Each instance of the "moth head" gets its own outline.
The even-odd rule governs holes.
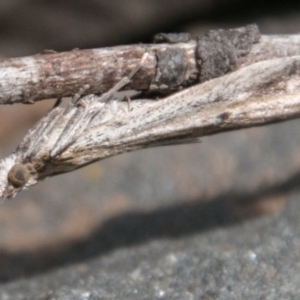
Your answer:
[[[20,188],[24,186],[28,181],[30,177],[30,172],[26,165],[16,163],[18,164],[14,164],[8,173],[8,181],[12,186],[16,188]]]
[[[26,165],[21,163],[18,163],[15,155],[12,155],[7,158],[2,160],[0,163],[0,200],[3,201],[7,199],[15,197],[17,193],[27,186],[32,184],[31,181],[33,181],[30,171]]]

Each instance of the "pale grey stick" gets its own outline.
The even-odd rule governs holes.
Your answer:
[[[199,137],[225,131],[266,124],[300,117],[300,56],[290,57],[259,62],[243,68],[232,73],[183,90],[162,100],[155,101],[137,100],[131,101],[132,110],[128,111],[127,103],[123,102],[110,100],[106,102],[101,101],[102,97],[98,97],[91,95],[80,100],[64,114],[65,110],[57,106],[37,124],[27,135],[14,153],[0,162],[0,198],[3,200],[14,197],[19,191],[30,186],[47,177],[74,170],[92,162],[125,152],[154,146],[189,142]],[[72,120],[78,120],[80,131],[72,130]],[[66,130],[68,134],[62,139]]]
[[[212,30],[198,40],[178,39],[169,37],[161,40],[165,43],[144,45],[143,44],[86,50],[77,50],[61,53],[55,53],[19,58],[4,59],[0,60],[0,104],[10,104],[19,102],[26,103],[32,103],[39,100],[72,96],[84,86],[90,86],[83,92],[87,94],[104,93],[113,87],[122,78],[128,75],[131,70],[137,65],[146,49],[150,53],[138,76],[134,77],[129,84],[128,88],[150,93],[154,92],[166,95],[176,91],[206,80],[220,76],[255,62],[272,59],[300,55],[300,35],[272,36],[260,35],[257,26],[250,25],[245,27],[229,30]]]

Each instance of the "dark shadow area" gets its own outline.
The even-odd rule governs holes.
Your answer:
[[[170,21],[164,26],[159,28],[160,32],[181,32],[183,27],[186,27],[187,24],[202,24],[225,23],[223,24],[241,23],[241,26],[245,26],[246,24],[253,23],[253,21],[267,16],[271,17],[280,16],[288,14],[294,14],[298,11],[300,11],[300,2],[290,0],[283,2],[278,0],[272,1],[273,0],[255,1],[247,0],[245,1],[221,2],[221,1],[210,10],[205,10],[204,12],[200,9],[191,11],[187,14],[181,14],[177,19],[175,18]],[[157,32],[150,31],[152,32],[142,34],[144,36],[137,36],[126,42],[129,43],[136,43],[145,42],[150,43],[153,41],[153,37]],[[94,47],[97,45],[89,45],[89,47]],[[228,28],[232,28],[231,24]]]
[[[168,6],[161,6],[161,10],[159,10],[158,20],[147,23],[141,23],[144,30],[134,30],[129,34],[122,34],[122,29],[114,31],[112,27],[117,26],[114,22],[114,10],[110,11],[109,6],[105,5],[100,5],[97,1],[93,2],[51,1],[40,1],[39,5],[34,5],[37,10],[22,11],[22,6],[11,15],[5,15],[0,18],[0,30],[2,36],[15,36],[16,39],[20,38],[25,41],[35,41],[38,49],[47,49],[53,47],[58,51],[68,51],[75,47],[84,48],[96,48],[106,46],[114,46],[122,44],[142,43],[152,42],[154,35],[159,32],[180,32],[184,28],[193,24],[215,24],[226,23],[230,24],[239,23],[243,26],[247,24],[266,16],[280,16],[288,14],[294,14],[300,10],[300,2],[290,0],[284,1],[275,0],[253,1],[248,0],[244,1],[217,1],[207,6],[202,3],[192,5],[190,9],[186,8],[181,10],[172,9]],[[75,39],[70,40],[70,44],[56,42],[51,31],[51,24],[50,19],[64,18],[62,14],[52,15],[51,12],[55,11],[55,7],[58,12],[62,11],[66,11],[70,16],[67,23],[78,19],[92,23],[90,30],[97,32],[97,27],[100,28],[104,23],[100,20],[107,19],[107,35],[99,36],[91,34],[88,29],[81,29],[79,24],[75,22],[74,27],[78,28],[78,35],[92,35],[89,40],[83,39]],[[37,14],[40,12],[39,8],[44,6],[49,8],[50,13],[44,16]],[[45,18],[49,23],[49,27],[40,27],[38,22],[45,23]],[[28,21],[28,14],[32,14],[32,23]],[[60,41],[60,36],[58,33],[56,41]],[[153,9],[157,9],[157,5],[153,5]],[[70,27],[70,22],[65,24]],[[75,40],[79,43],[74,45]],[[163,9],[165,9],[165,19]],[[134,8],[131,13],[134,14]],[[110,31],[112,36],[110,39]],[[48,41],[50,36],[50,44]]]
[[[163,238],[174,239],[189,235],[208,231],[218,227],[224,227],[239,223],[254,216],[250,214],[241,218],[236,212],[241,206],[252,204],[261,201],[265,198],[281,196],[288,196],[289,193],[299,190],[300,171],[283,181],[274,183],[266,187],[260,188],[252,192],[245,193],[232,191],[224,193],[212,198],[197,200],[191,202],[158,209],[148,213],[138,212],[130,212],[114,217],[101,226],[85,239],[70,244],[64,247],[57,245],[57,250],[52,252],[48,249],[37,249],[33,252],[14,253],[0,252],[0,281],[5,282],[38,274],[66,265],[82,262],[105,254],[122,247],[130,247],[149,242],[149,241]]]
[[[297,12],[297,10],[300,10],[300,2],[292,0],[288,0],[284,2],[279,0],[271,0],[255,1],[248,0],[244,1],[240,1],[230,2],[229,4],[223,3],[219,3],[218,7],[213,10],[206,15],[203,15],[200,20],[203,22],[207,21],[208,22],[241,22],[244,24],[254,19],[257,19],[268,16],[278,16]]]

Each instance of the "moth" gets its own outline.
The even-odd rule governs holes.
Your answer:
[[[66,108],[56,106],[30,130],[14,153],[0,162],[0,199],[3,200],[14,197],[20,191],[50,176],[72,171],[91,163],[111,156],[139,149],[158,146],[199,142],[199,137],[225,131],[263,125],[299,117],[299,74],[300,58],[296,56],[283,59],[276,59],[264,61],[245,67],[226,75],[190,87],[159,100],[132,100],[129,108],[127,102],[115,101],[113,96],[115,92],[123,88],[138,71],[141,65],[133,69],[131,73],[108,92],[99,97],[91,95],[81,98],[80,94],[75,96]]]

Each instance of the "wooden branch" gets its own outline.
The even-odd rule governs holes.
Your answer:
[[[223,30],[211,30],[203,37],[197,40],[190,39],[185,35],[161,35],[155,38],[162,44],[136,45],[88,50],[75,50],[58,54],[53,51],[46,51],[42,54],[21,58],[4,59],[0,60],[0,104],[29,103],[44,99],[72,96],[85,86],[89,87],[83,92],[87,94],[100,94],[109,90],[122,78],[128,75],[133,68],[138,64],[145,51],[149,53],[148,57],[139,73],[139,76],[134,77],[127,88],[150,93],[154,92],[166,95],[196,83],[220,76],[255,62],[271,59],[296,55],[300,55],[300,35],[280,36],[260,36],[258,29],[254,24],[237,29]]]
[[[122,78],[128,75],[133,68],[138,65],[143,55],[146,51],[149,53],[148,58],[143,64],[143,68],[139,74],[130,84],[129,88],[139,90],[149,90],[166,89],[166,86],[159,88],[156,80],[161,81],[157,76],[157,71],[159,64],[157,57],[160,52],[174,53],[183,65],[180,77],[173,76],[174,80],[177,78],[182,78],[183,82],[178,83],[182,86],[195,83],[197,79],[197,72],[195,56],[196,41],[192,41],[182,44],[137,45],[88,50],[74,50],[69,52],[38,55],[22,58],[5,59],[0,62],[0,104],[10,104],[18,102],[28,103],[32,103],[38,100],[53,98],[68,97],[72,96],[76,93],[84,86],[88,85],[89,87],[84,94],[96,94],[106,92],[116,84]]]

